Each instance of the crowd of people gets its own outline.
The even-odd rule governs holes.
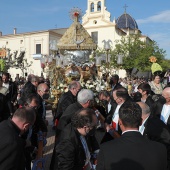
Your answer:
[[[0,140],[0,169],[9,170],[31,170],[31,163],[35,158],[37,156],[39,139],[37,133],[42,132],[42,137],[45,142],[47,134],[47,126],[45,100],[49,98],[49,94],[50,90],[49,84],[41,80],[40,77],[31,74],[28,76],[28,80],[24,83],[19,81],[10,81],[10,73],[3,73],[0,79],[0,135],[2,140]]]
[[[137,170],[170,170],[170,87],[169,83],[162,80],[160,75],[154,75],[152,82],[143,78],[139,79],[119,79],[119,75],[113,75],[110,80],[111,91],[101,90],[96,97],[91,89],[82,89],[80,82],[75,80],[68,85],[68,92],[63,93],[60,97],[55,111],[53,115],[55,124],[55,142],[50,166],[50,170],[91,170],[95,169],[100,170],[122,170],[126,169]],[[1,138],[0,143],[0,169],[9,170],[31,170],[31,163],[37,155],[38,144],[39,140],[37,135],[41,130],[44,141],[47,135],[47,129],[48,123],[46,119],[46,101],[50,95],[50,83],[48,79],[45,80],[41,77],[29,74],[27,81],[17,78],[11,82],[9,73],[3,73],[0,79],[0,134]]]

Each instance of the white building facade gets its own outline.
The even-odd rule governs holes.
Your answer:
[[[17,56],[19,55],[21,51],[25,51],[25,55],[24,58],[26,58],[28,63],[32,63],[32,65],[24,70],[24,75],[21,74],[23,74],[20,69],[10,68],[8,71],[13,79],[13,81],[17,73],[21,76],[25,76],[28,72],[28,74],[34,74],[40,76],[42,72],[40,59],[42,55],[47,55],[47,56],[51,55],[52,51],[53,50],[57,50],[56,46],[57,42],[62,36],[66,29],[60,29],[41,31],[32,32],[24,33],[19,33],[18,35],[16,29],[14,29],[14,34],[4,35],[3,36],[1,32],[0,39],[0,48],[3,48],[10,49],[10,53],[15,53],[13,52],[18,51],[18,55]]]
[[[107,9],[105,5],[105,0],[87,0],[87,9],[85,14],[82,18],[82,25],[92,37],[94,41],[100,48],[104,48],[104,42],[109,41],[112,48],[116,47],[115,46],[116,40],[120,40],[122,36],[127,36],[130,34],[134,34],[141,33],[141,40],[146,41],[149,39],[147,36],[142,35],[140,30],[139,30],[136,22],[130,15],[125,12],[118,18],[111,21],[111,14]],[[32,61],[33,62],[32,66],[27,68],[25,72],[30,74],[31,73],[40,76],[41,74],[40,60],[36,60],[33,58],[39,58],[43,55],[51,55],[52,50],[57,50],[56,44],[62,36],[67,29],[58,29],[42,31],[33,32],[18,34],[17,33],[16,29],[14,29],[14,34],[4,35],[0,34],[0,48],[4,47],[10,49],[12,53],[17,50],[19,54],[19,52],[25,50],[25,58],[27,58],[28,63]],[[21,70],[11,68],[9,71],[13,79],[18,73],[22,76]],[[120,77],[125,77],[126,75],[125,70],[118,70]]]

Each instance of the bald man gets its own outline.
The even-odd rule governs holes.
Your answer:
[[[166,124],[165,124],[157,117],[150,114],[150,107],[146,104],[143,102],[137,102],[141,108],[142,110],[142,124],[139,128],[140,133],[146,138],[150,139],[151,140],[159,142],[165,145],[167,149],[168,167],[170,170],[170,132]]]
[[[81,86],[79,82],[77,81],[72,81],[69,85],[68,90],[69,88],[68,92],[64,93],[60,98],[58,102],[57,108],[55,116],[55,119],[58,119],[58,121],[68,106],[76,102],[77,101],[76,99],[77,95],[81,88]]]
[[[38,85],[37,90],[39,101],[38,113],[42,116],[42,117],[44,120],[46,116],[45,101],[46,100],[49,98],[49,88],[47,84],[46,83],[42,83]]]

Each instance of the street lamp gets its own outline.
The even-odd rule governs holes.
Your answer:
[[[110,45],[110,41],[106,41],[104,44],[104,48],[106,51],[106,65],[109,70],[109,50],[111,49]]]
[[[123,64],[123,55],[119,54],[117,57],[117,64],[119,65]]]

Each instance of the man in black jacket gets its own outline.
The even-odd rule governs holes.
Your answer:
[[[132,100],[129,95],[127,89],[123,88],[125,87],[120,87],[120,88],[113,90],[113,98],[116,103],[113,108],[111,113],[109,114],[108,115],[105,120],[105,124],[106,132],[102,140],[101,139],[101,143],[103,143],[113,139],[114,138],[120,135],[121,135],[122,132],[118,123],[119,115],[119,108],[125,103],[130,100],[130,101]],[[114,134],[119,134],[115,136],[115,135],[113,136],[113,130],[117,132]]]
[[[133,170],[167,170],[167,153],[166,149],[164,145],[160,143],[146,139],[142,136],[138,130],[142,120],[141,115],[142,117],[142,111],[140,107],[137,103],[133,102],[125,102],[119,110],[119,125],[122,131],[121,137],[105,143],[101,145],[99,154],[97,158],[97,170],[128,170],[126,169]]]
[[[155,115],[161,119],[168,127],[170,130],[170,87],[166,87],[163,91],[162,94],[163,95],[158,97],[160,98],[156,101],[152,110],[153,115]]]
[[[60,98],[58,102],[57,108],[55,116],[56,117],[54,118],[59,120],[62,115],[66,109],[69,105],[75,103],[77,99],[76,100],[77,95],[81,88],[81,86],[79,82],[77,81],[72,81],[69,85],[69,91],[63,94]]]
[[[89,169],[93,168],[92,167],[90,160],[91,156],[90,153],[91,149],[88,144],[88,135],[93,128],[96,127],[97,123],[97,119],[93,110],[85,108],[83,108],[74,114],[72,118],[71,123],[66,126],[61,133],[60,137],[59,142],[56,147],[55,152],[56,157],[55,158],[54,165],[53,169],[62,170],[81,170],[85,168]]]
[[[151,95],[152,91],[151,93],[151,88],[149,84],[147,83],[141,83],[138,87],[138,91],[141,93],[142,97],[141,96],[141,101],[147,104],[150,108],[152,111],[153,103],[154,105],[154,100],[153,100]]]
[[[167,149],[168,165],[168,169],[170,169],[170,132],[166,124],[163,123],[158,117],[151,115],[150,109],[148,105],[142,102],[137,102],[141,108],[142,110],[142,123],[140,127],[139,128],[140,133],[145,137],[148,139],[159,142],[165,145]]]
[[[24,105],[27,97],[31,94],[36,94],[37,92],[37,87],[39,82],[39,78],[36,76],[32,75],[29,79],[29,80],[24,86],[22,90],[21,97],[19,101],[20,106],[21,105]]]
[[[61,131],[65,126],[71,122],[71,118],[75,113],[76,112],[81,109],[84,108],[88,108],[90,104],[90,101],[93,100],[94,95],[92,91],[88,89],[82,89],[78,94],[77,98],[77,102],[72,104],[68,106],[66,110],[64,112],[59,121],[59,125],[58,123],[56,134],[57,134],[57,137]]]
[[[6,95],[6,99],[9,111],[9,116],[13,114],[14,112],[14,105],[13,105],[17,98],[17,93],[18,95],[17,90],[17,86],[14,82],[10,81],[9,80],[9,73],[4,73],[2,74],[2,78],[3,84],[1,85],[5,87],[9,90],[8,91]]]
[[[35,118],[35,113],[33,109],[31,108],[19,108],[21,109],[17,109],[12,118],[4,121],[0,123],[0,169],[3,170],[25,170],[25,161],[24,153],[25,141],[19,136],[21,135],[26,131],[34,124]]]

